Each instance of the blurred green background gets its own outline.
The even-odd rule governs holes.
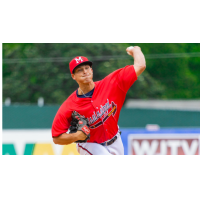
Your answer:
[[[63,43],[59,44],[55,43],[3,43],[3,103],[8,96],[12,103],[29,104],[37,104],[38,98],[43,96],[45,105],[52,104],[61,104],[72,92],[78,88],[77,84],[71,77],[69,69],[69,63],[71,59],[77,56],[87,56],[93,63],[94,77],[94,81],[100,80],[110,73],[117,69],[121,68],[127,65],[133,64],[133,58],[126,53],[127,46],[140,46],[146,58],[146,70],[138,79],[128,92],[126,99],[196,99],[200,99],[200,44],[176,43],[117,43],[113,44],[109,43]]]
[[[200,101],[196,102],[195,107],[191,101],[180,108],[167,109],[167,104],[164,102],[162,108],[154,108],[149,106],[153,104],[147,102],[148,107],[128,106],[128,101],[139,100],[139,104],[143,100],[200,100],[200,44],[192,44],[160,43],[156,44],[146,43],[117,43],[113,44],[109,43],[45,43],[3,43],[3,129],[46,128],[50,128],[56,113],[59,107],[68,97],[72,92],[78,88],[78,84],[72,79],[69,69],[69,63],[75,56],[87,56],[93,63],[94,81],[101,80],[110,73],[117,69],[133,64],[133,58],[126,53],[126,48],[130,46],[140,46],[146,58],[146,69],[143,73],[128,91],[125,102],[120,115],[119,122],[120,127],[144,127],[148,124],[157,124],[161,127],[200,127]],[[192,109],[185,107],[193,105]],[[171,106],[175,103],[169,102]],[[177,104],[182,104],[181,101]],[[159,105],[159,102],[154,103]]]

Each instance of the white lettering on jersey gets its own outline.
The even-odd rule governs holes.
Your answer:
[[[108,109],[112,107],[112,102],[110,105],[108,98],[107,101],[104,106],[100,105],[100,111],[95,112],[94,110],[92,117],[88,118],[89,124],[93,124],[95,122],[100,118],[106,113],[108,112]]]

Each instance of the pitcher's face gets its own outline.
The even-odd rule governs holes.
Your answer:
[[[85,64],[87,65],[82,65],[74,69],[74,74],[73,72],[72,77],[76,82],[77,80],[78,85],[80,83],[88,83],[92,81],[93,81],[93,71],[91,67],[89,66],[91,65],[89,65]]]

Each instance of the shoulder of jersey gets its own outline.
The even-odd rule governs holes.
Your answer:
[[[74,98],[76,94],[76,91],[75,91],[62,103],[61,107],[66,106],[70,105],[69,104]]]

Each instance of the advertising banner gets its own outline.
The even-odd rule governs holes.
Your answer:
[[[128,137],[128,154],[131,155],[199,155],[200,137],[199,135],[179,134],[178,135],[174,134],[165,134],[161,135],[155,134],[148,135],[142,134],[130,134]]]
[[[3,135],[2,154],[5,155],[79,155],[76,148],[76,144],[74,143],[73,143],[69,145],[58,145],[54,144],[51,135],[51,129],[19,129],[17,130],[3,130]]]
[[[125,155],[200,155],[200,128],[192,129],[185,128],[183,129],[160,129],[156,131],[149,131],[145,129],[120,128],[121,132],[122,132],[121,136],[124,147],[124,151]],[[5,155],[80,155],[77,151],[75,142],[69,145],[58,145],[54,144],[51,135],[51,129],[7,129],[3,130],[2,145],[2,154]]]
[[[135,129],[121,128],[122,134],[121,135],[124,146],[125,155],[200,155],[200,128],[162,128],[157,130]]]

